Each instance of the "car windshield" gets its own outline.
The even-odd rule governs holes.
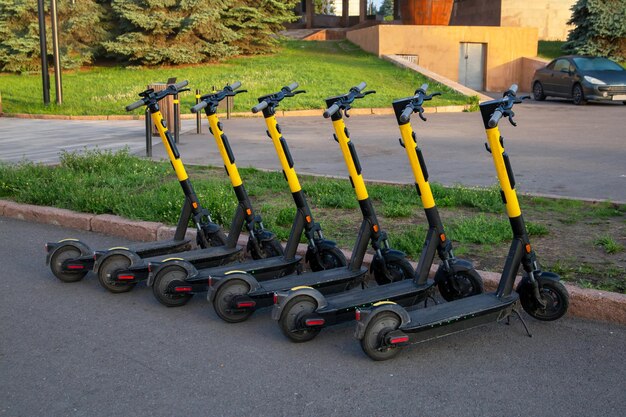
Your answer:
[[[606,70],[621,71],[625,71],[622,67],[616,63],[606,58],[598,57],[593,58],[579,57],[573,58],[573,59],[579,69],[583,71],[601,71]]]

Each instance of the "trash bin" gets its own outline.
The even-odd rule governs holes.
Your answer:
[[[174,134],[174,96],[170,95],[159,101],[159,106],[167,125],[168,129]],[[176,82],[176,78],[170,78],[167,83],[153,83],[147,86],[155,91],[161,91],[167,88],[167,86]],[[179,131],[180,129],[180,106],[178,106],[178,111]],[[153,125],[153,134],[158,134],[157,128]]]

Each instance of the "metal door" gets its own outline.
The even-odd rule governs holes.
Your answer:
[[[459,83],[475,90],[484,90],[484,78],[485,56],[485,44],[479,43],[461,43],[460,46],[459,73]]]

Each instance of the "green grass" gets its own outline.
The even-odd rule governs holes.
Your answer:
[[[222,88],[225,84],[240,80],[249,92],[237,95],[234,104],[235,111],[248,112],[257,101],[257,97],[274,92],[293,81],[297,81],[308,92],[283,101],[280,108],[285,110],[304,109],[321,109],[324,105],[324,98],[344,93],[351,87],[365,80],[376,93],[356,102],[354,107],[389,107],[394,99],[411,95],[418,86],[429,81],[431,91],[442,91],[444,95],[424,104],[432,106],[470,103],[471,99],[432,81],[415,72],[397,67],[366,52],[347,41],[329,41],[325,42],[282,40],[279,52],[273,55],[234,58],[218,63],[193,66],[147,68],[95,67],[63,74],[64,104],[44,106],[41,102],[41,78],[39,74],[18,75],[6,74],[0,75],[0,89],[5,113],[16,113],[82,115],[100,115],[125,114],[124,106],[139,99],[137,95],[148,84],[155,82],[164,82],[171,77],[190,80],[190,88],[208,92],[212,86]],[[182,111],[186,113],[195,100],[192,93],[181,93]],[[134,113],[142,113],[141,108]]]
[[[593,243],[597,246],[602,247],[607,254],[613,254],[624,251],[624,246],[615,241],[612,237],[607,235],[603,235],[595,239]]]
[[[550,60],[556,58],[565,54],[561,49],[562,45],[566,42],[562,41],[538,41],[538,56]]]

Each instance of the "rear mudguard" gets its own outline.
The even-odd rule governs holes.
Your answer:
[[[383,302],[383,304],[371,308],[360,310],[361,318],[357,323],[356,329],[354,335],[356,339],[361,340],[364,338],[365,331],[372,319],[383,312],[390,311],[394,313],[399,317],[401,321],[399,329],[401,329],[410,323],[411,320],[409,314],[406,309],[393,302]]]
[[[293,298],[301,296],[308,296],[314,299],[317,304],[317,309],[323,308],[327,306],[327,302],[325,298],[318,290],[308,287],[303,288],[293,289],[286,292],[280,292],[278,295],[278,301],[273,307],[271,315],[272,319],[279,320],[283,309]]]
[[[459,272],[474,270],[473,264],[469,261],[462,259],[454,259],[449,262],[449,267],[447,267],[442,263],[440,264],[438,269],[434,277],[435,284],[438,284],[445,281],[447,277]]]
[[[71,246],[76,248],[81,252],[81,256],[86,256],[95,252],[84,243],[75,239],[64,239],[57,242],[50,242],[46,244],[48,251],[46,258],[46,265],[50,265],[50,260],[56,251],[63,247]]]
[[[189,262],[182,259],[175,258],[177,259],[172,259],[162,262],[157,266],[149,272],[149,276],[147,282],[147,286],[152,286],[154,282],[155,278],[159,273],[159,272],[168,267],[175,266],[179,266],[187,272],[187,279],[192,278],[198,275],[198,270]]]
[[[315,245],[319,253],[323,250],[331,250],[336,247],[336,242],[329,240],[324,239],[320,239],[315,241]],[[306,252],[305,259],[305,263],[309,264],[311,259],[315,256],[315,251],[309,247]]]
[[[108,258],[114,255],[121,255],[127,257],[131,262],[130,267],[137,265],[139,263],[143,262],[143,259],[136,253],[125,248],[112,248],[105,253],[97,259],[94,265],[94,270],[97,274],[100,266]]]
[[[255,234],[258,241],[261,242],[265,242],[270,241],[275,239],[276,237],[275,233],[265,229],[260,231]]]
[[[398,261],[402,260],[406,258],[406,254],[401,251],[393,249],[383,249],[382,254],[385,262]],[[370,273],[373,273],[375,269],[380,267],[379,265],[380,259],[375,255],[370,265]]]
[[[240,271],[233,271],[221,276],[212,277],[214,283],[208,288],[207,299],[211,302],[213,302],[216,294],[222,286],[231,281],[235,279],[239,279],[244,281],[249,284],[250,288],[249,292],[252,292],[260,288],[261,286],[257,280],[250,274]]]

